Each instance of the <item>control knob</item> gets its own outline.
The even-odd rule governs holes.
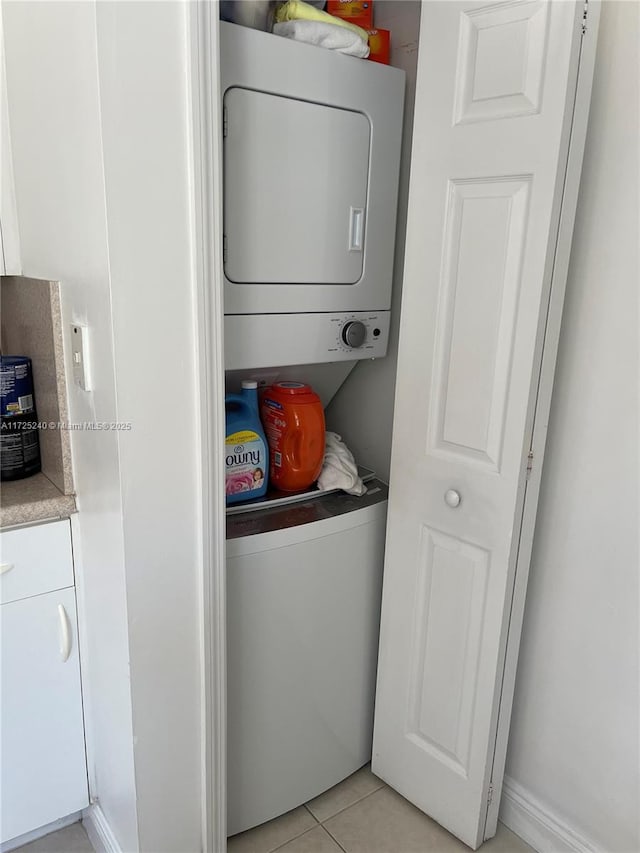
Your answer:
[[[365,341],[366,337],[366,326],[361,322],[356,320],[347,322],[342,329],[341,334],[343,342],[348,346],[352,348],[360,348]]]

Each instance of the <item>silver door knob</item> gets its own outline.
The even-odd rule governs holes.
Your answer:
[[[445,492],[444,498],[445,502],[449,507],[454,508],[458,507],[461,501],[461,497],[458,491],[450,489]]]

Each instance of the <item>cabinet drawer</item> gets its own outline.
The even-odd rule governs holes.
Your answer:
[[[0,603],[6,603],[71,586],[74,582],[70,527],[68,519],[55,522],[2,532],[0,536]]]

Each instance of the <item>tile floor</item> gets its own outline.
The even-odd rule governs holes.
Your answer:
[[[366,766],[341,783],[305,805],[258,827],[230,838],[228,842],[228,853],[354,853],[469,853],[469,848],[417,809],[374,775]],[[530,847],[500,823],[496,836],[482,846],[483,853],[535,853]]]
[[[12,853],[94,853],[94,849],[81,823],[76,823],[15,849]]]
[[[228,839],[228,853],[374,853],[470,853],[468,848],[373,775],[368,768],[363,768],[346,780],[305,805],[267,823]],[[93,853],[93,848],[81,824],[77,823],[16,849],[15,853]],[[482,853],[535,853],[532,849],[503,825],[499,824],[497,835],[482,847]]]

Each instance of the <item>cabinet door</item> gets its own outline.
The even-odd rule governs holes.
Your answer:
[[[567,2],[447,3],[423,4],[393,442],[373,759],[373,771],[474,849],[494,832],[502,777],[525,583],[515,584],[516,563],[526,579],[526,556],[520,563],[519,546],[544,330],[547,318],[552,275],[555,310],[559,310],[564,283],[554,270],[560,214],[565,225],[573,215],[570,203],[562,209],[569,150],[580,152],[585,122],[573,123],[582,35],[582,5]],[[532,526],[535,497],[529,498],[527,512]]]
[[[1,719],[1,825],[3,842],[88,806],[88,795],[74,588],[73,587],[5,604],[0,607],[1,635],[0,703]]]

